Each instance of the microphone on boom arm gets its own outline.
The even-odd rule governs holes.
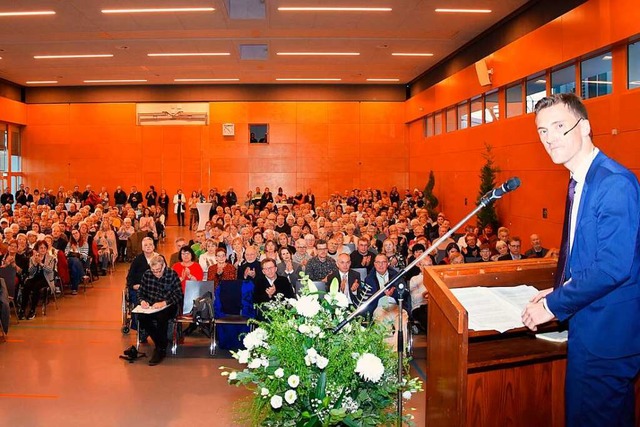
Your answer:
[[[485,206],[489,203],[494,200],[500,199],[503,195],[516,189],[520,186],[521,182],[518,177],[512,177],[500,186],[495,188],[487,193],[482,197],[480,201],[480,205]]]

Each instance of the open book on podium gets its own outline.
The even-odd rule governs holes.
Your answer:
[[[538,339],[521,324],[520,315],[529,299],[539,291],[553,286],[556,263],[554,259],[534,259],[528,260],[467,264],[452,266],[436,266],[425,269],[424,279],[429,295],[428,316],[426,388],[426,423],[430,426],[466,426],[539,425],[559,427],[564,425],[564,379],[566,368],[566,344]],[[548,331],[558,330],[560,324],[553,322],[544,329]]]

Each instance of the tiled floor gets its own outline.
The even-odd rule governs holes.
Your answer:
[[[128,264],[118,264],[115,273],[99,279],[86,293],[66,297],[59,301],[59,311],[50,304],[47,317],[43,317],[40,310],[35,320],[16,323],[13,316],[7,343],[0,343],[0,425],[25,427],[46,426],[182,426],[195,425],[234,426],[234,404],[250,394],[244,389],[227,385],[219,370],[219,366],[239,366],[223,352],[214,358],[208,357],[208,339],[188,337],[185,346],[179,348],[178,356],[168,356],[160,366],[149,367],[145,358],[131,364],[117,357],[136,340],[133,331],[129,336],[121,333],[121,294]],[[406,404],[406,408],[415,407],[416,425],[424,425],[425,396],[422,392]],[[187,233],[185,228],[169,227],[167,242],[158,249],[167,256],[172,252],[174,238]],[[424,371],[424,336],[418,336],[416,346],[416,376]],[[151,352],[151,346],[142,345],[141,350]]]

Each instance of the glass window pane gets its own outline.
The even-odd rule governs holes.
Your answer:
[[[471,111],[471,127],[477,126],[482,124],[482,120],[483,112],[482,105],[483,101],[481,96],[471,100],[471,105],[470,103]]]
[[[546,82],[545,78],[544,73],[540,73],[527,79],[526,86],[526,113],[533,113],[536,102],[546,96]]]
[[[612,92],[612,57],[611,52],[607,52],[590,59],[581,62],[581,84],[582,98],[587,99],[609,94]]]
[[[434,135],[433,119],[433,115],[428,115],[424,120],[424,134],[426,137],[430,137]]]
[[[458,129],[464,129],[468,127],[468,118],[467,103],[466,101],[458,105]]]
[[[446,110],[446,131],[449,132],[455,131],[456,129],[457,122],[456,121],[456,107],[451,107]]]
[[[523,114],[522,95],[522,84],[517,84],[517,85],[507,88],[506,95],[506,117],[514,117]]]
[[[495,91],[490,92],[485,95],[485,100],[484,119],[485,123],[490,123],[499,119],[499,111],[498,94],[498,90],[493,90]],[[472,116],[473,118],[473,111]]]
[[[629,44],[628,49],[628,88],[632,89],[640,87],[640,41],[633,43]]]
[[[434,135],[438,135],[442,134],[443,124],[443,117],[442,112],[439,112],[434,115]]]
[[[575,65],[571,65],[566,67],[556,70],[551,73],[551,94],[562,93],[576,93],[575,72]]]

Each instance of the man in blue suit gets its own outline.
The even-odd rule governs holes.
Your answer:
[[[557,94],[542,99],[536,105],[536,124],[542,143],[554,163],[564,165],[571,173],[570,193],[568,197],[563,246],[566,242],[566,264],[560,254],[557,287],[540,292],[527,307],[522,316],[524,324],[531,329],[554,318],[569,322],[568,354],[566,384],[566,426],[634,426],[634,381],[640,369],[640,187],[634,174],[598,150],[592,143],[590,125],[586,109],[579,98],[572,94]]]
[[[386,255],[382,254],[377,254],[374,259],[374,269],[366,276],[364,286],[358,288],[358,296],[362,301],[369,300],[371,296],[380,290],[380,288],[397,277],[399,272],[389,266],[389,261]],[[399,300],[398,284],[402,283],[405,289],[408,290],[403,279],[402,279],[392,286],[383,293],[397,301]],[[371,302],[367,309],[368,316],[372,316],[374,310],[377,308],[379,301],[384,295],[380,295],[377,299]],[[411,313],[410,306],[410,297],[407,291],[403,296],[403,308],[409,313]]]

